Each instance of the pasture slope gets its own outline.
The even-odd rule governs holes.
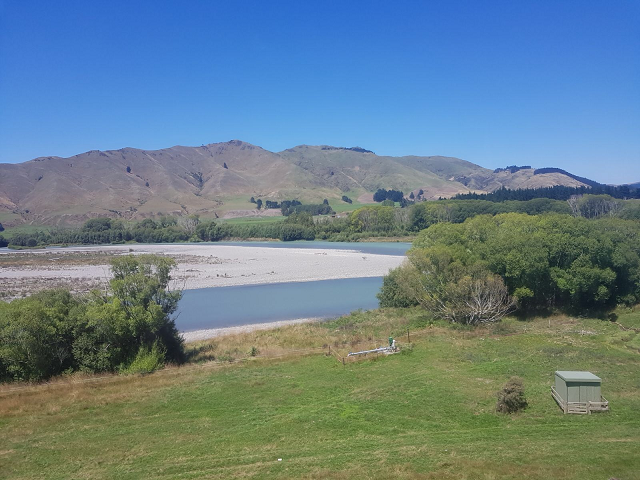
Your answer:
[[[640,479],[640,334],[602,320],[559,317],[521,321],[511,319],[488,329],[466,330],[428,321],[420,310],[383,310],[353,314],[325,324],[307,324],[222,338],[192,346],[195,363],[166,369],[147,376],[113,376],[100,379],[61,378],[42,386],[0,386],[0,475],[4,478],[261,478],[572,479]],[[603,378],[603,393],[611,403],[610,413],[579,416],[563,415],[552,399],[549,391],[556,369],[590,370]],[[396,335],[404,350],[401,354],[342,365],[327,349],[345,351],[383,339],[390,333]],[[529,406],[523,413],[507,416],[495,414],[496,393],[512,374],[523,377]],[[640,313],[622,312],[617,323],[640,329]],[[406,327],[410,328],[412,346],[406,344]],[[257,348],[258,357],[248,355],[252,345]]]

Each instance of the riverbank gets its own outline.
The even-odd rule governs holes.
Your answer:
[[[185,342],[188,343],[216,338],[229,335],[235,335],[279,328],[297,324],[315,322],[324,320],[320,318],[303,318],[299,319],[287,320],[253,324],[221,328],[205,329],[187,332],[182,332],[181,334]]]

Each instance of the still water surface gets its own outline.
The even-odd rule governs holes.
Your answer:
[[[218,245],[247,246],[254,247],[283,248],[301,248],[316,249],[339,250],[351,250],[369,254],[392,255],[405,255],[406,251],[411,247],[411,243],[405,242],[338,242],[316,241],[300,241],[286,242],[253,241],[249,242],[217,242],[209,244]]]
[[[279,283],[271,284],[207,288],[185,291],[179,307],[176,325],[180,331],[189,331],[278,321],[312,317],[327,318],[336,317],[358,309],[374,309],[378,307],[376,295],[382,284],[382,277],[371,277],[304,282]]]

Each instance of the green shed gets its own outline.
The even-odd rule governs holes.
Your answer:
[[[608,410],[608,403],[601,394],[601,379],[590,372],[578,371],[555,371],[555,384],[552,388],[552,396],[563,410],[566,413],[574,413],[589,414],[593,411],[603,411]]]

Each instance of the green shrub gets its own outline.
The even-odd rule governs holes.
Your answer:
[[[392,270],[384,277],[382,286],[380,292],[376,295],[379,301],[380,307],[392,307],[401,308],[414,306],[418,304],[415,298],[411,295],[411,291],[403,286],[403,276],[409,274],[410,266],[406,264]]]
[[[164,360],[165,354],[164,349],[160,346],[158,342],[155,342],[151,349],[141,346],[134,360],[125,368],[121,370],[122,373],[127,374],[148,374],[164,366]]]
[[[527,407],[528,404],[525,395],[523,381],[521,378],[514,376],[509,379],[502,389],[502,390],[497,393],[498,399],[496,407],[497,412],[502,413],[514,413]]]

